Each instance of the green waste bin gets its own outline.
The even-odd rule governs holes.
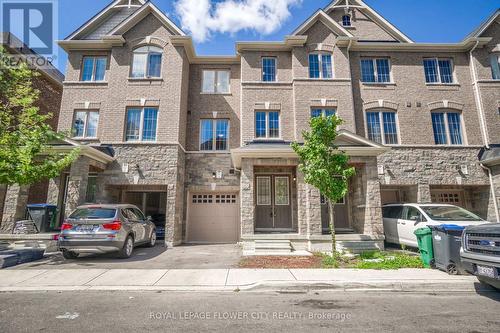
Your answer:
[[[415,230],[414,234],[416,235],[421,258],[423,262],[426,267],[432,267],[434,260],[433,246],[432,235],[432,231],[429,227],[419,228],[419,229]]]

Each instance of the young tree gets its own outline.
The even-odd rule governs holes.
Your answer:
[[[16,184],[21,185],[28,185],[33,184],[44,179],[56,177],[78,156],[78,151],[74,150],[70,153],[57,153],[51,150],[49,146],[54,140],[63,139],[63,135],[54,131],[47,123],[53,114],[41,115],[36,104],[40,93],[32,85],[33,79],[41,74],[29,68],[25,62],[13,63],[3,49],[0,47],[0,183],[9,186]]]
[[[334,142],[338,135],[337,128],[343,121],[336,116],[330,116],[326,117],[315,117],[310,120],[311,131],[303,131],[304,145],[293,142],[292,147],[299,157],[299,169],[304,175],[305,182],[317,188],[328,202],[329,214],[329,226],[332,238],[332,257],[336,257],[337,253],[336,242],[336,235],[334,225],[335,215],[334,208],[334,204],[346,196],[348,190],[348,184],[349,180],[355,173],[354,167],[349,166],[349,156],[344,152],[340,151]]]

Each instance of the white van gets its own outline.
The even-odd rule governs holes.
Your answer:
[[[478,225],[488,223],[476,215],[462,208],[453,205],[443,204],[389,204],[383,206],[383,219],[385,238],[388,243],[400,244],[412,247],[418,247],[417,240],[414,231],[420,228],[431,225],[451,224],[463,226]]]

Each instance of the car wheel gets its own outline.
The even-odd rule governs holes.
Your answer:
[[[459,273],[457,268],[455,264],[449,264],[446,269],[446,270],[449,275],[458,275]]]
[[[65,259],[74,259],[78,258],[79,254],[71,251],[64,250],[63,252],[62,250],[62,254]]]
[[[153,248],[156,244],[157,237],[156,234],[156,230],[153,230],[151,234],[151,236],[149,242],[147,243],[147,247]]]
[[[119,258],[124,259],[130,258],[132,254],[134,246],[134,241],[132,237],[133,236],[128,236],[126,239],[122,248],[119,252],[118,255]]]

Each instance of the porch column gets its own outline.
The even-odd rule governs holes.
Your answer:
[[[0,233],[10,233],[14,226],[15,222],[19,221],[24,219],[25,215],[26,207],[28,203],[29,186],[12,185],[7,187],[3,209],[2,222],[0,226]]]
[[[299,221],[303,221],[307,223],[299,223],[299,230],[300,234],[315,235],[322,235],[321,205],[320,192],[318,189],[310,185],[306,184],[299,183],[299,193],[299,207],[304,206],[305,204],[306,212],[306,218],[299,219]],[[299,180],[303,181],[303,177],[300,172]],[[300,195],[302,191],[306,195]],[[305,196],[305,200],[302,199],[302,196]]]
[[[68,180],[68,187],[67,192],[65,212],[65,216],[67,216],[77,207],[85,202],[86,195],[87,191],[89,168],[89,158],[82,156],[75,160],[71,166],[70,172]]]
[[[241,189],[240,188],[241,206],[241,232],[242,236],[247,235],[254,235],[254,216],[255,212],[254,203],[254,188],[253,184],[254,180],[254,173],[253,164],[250,160],[243,159],[242,163],[240,183]]]
[[[419,183],[418,185],[417,192],[417,202],[421,204],[431,203],[432,201],[431,196],[430,185],[428,184],[423,184]]]
[[[366,208],[365,223],[368,234],[376,236],[384,235],[382,212],[382,205],[380,183],[378,176],[377,159],[375,158],[369,161],[365,166],[366,178]]]

